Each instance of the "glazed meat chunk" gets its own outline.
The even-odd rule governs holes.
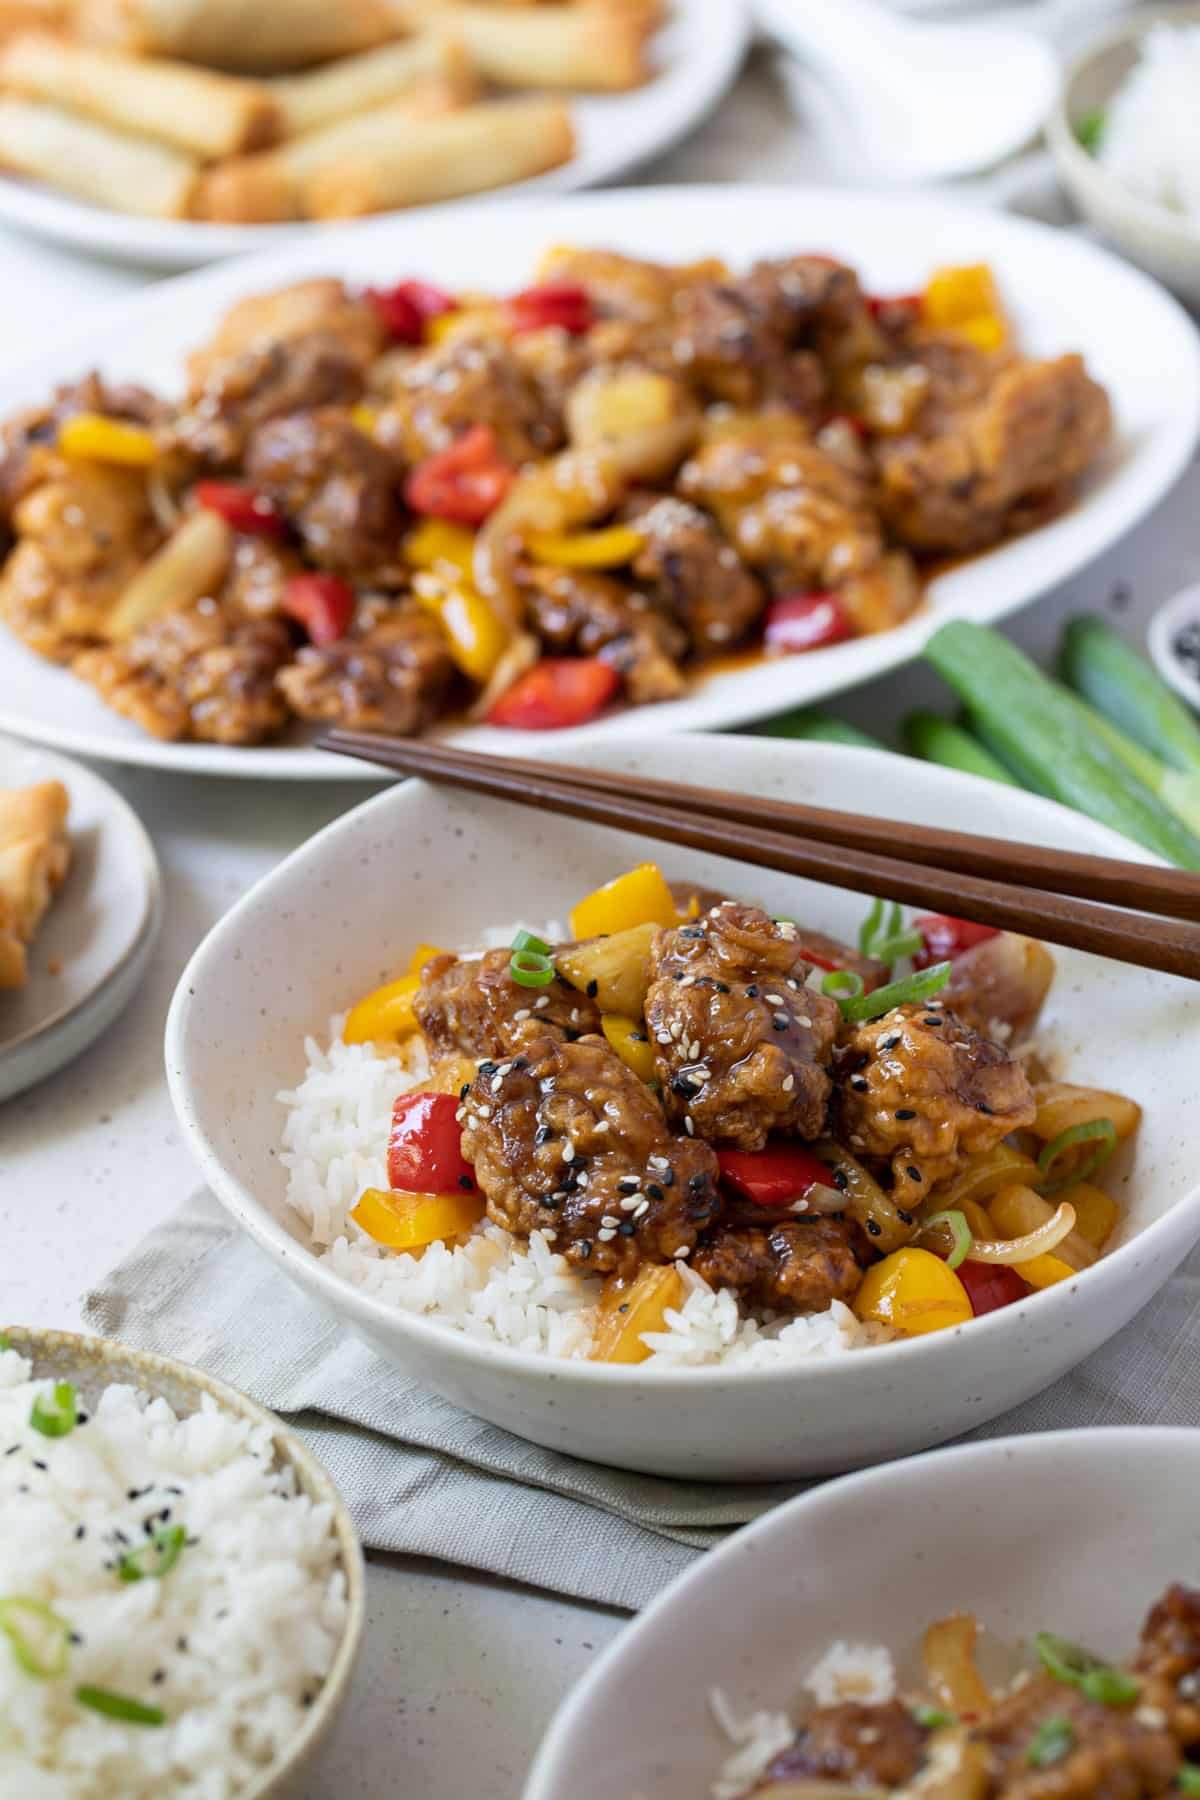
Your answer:
[[[530,622],[552,654],[570,651],[607,661],[621,673],[630,699],[639,704],[676,698],[686,686],[677,661],[687,650],[687,636],[669,617],[654,609],[646,596],[631,591],[615,578],[602,574],[532,565],[519,572],[519,583]]]
[[[396,471],[389,456],[340,409],[323,408],[277,418],[255,430],[248,445],[245,466],[249,481],[270,496],[296,527],[310,558],[324,568],[348,575],[366,576],[386,568],[397,560],[403,518],[396,490]]]
[[[1161,1715],[1136,1707],[1105,1706],[1047,1675],[1040,1675],[1000,1700],[984,1722],[973,1729],[971,1737],[988,1751],[991,1776],[990,1793],[1005,1800],[1151,1800],[1171,1793],[1181,1757]],[[1070,1730],[1071,1748],[1047,1769],[1029,1763],[1030,1747],[1038,1730],[1051,1719],[1064,1721]]]
[[[632,565],[638,581],[648,584],[672,617],[684,627],[693,647],[701,653],[719,651],[745,638],[766,605],[763,590],[709,516],[699,508],[670,496],[641,499],[628,508],[627,519],[645,536],[644,546]]]
[[[970,1154],[991,1149],[1012,1132],[1032,1125],[1036,1109],[1025,1071],[1001,1047],[972,1030],[937,1003],[901,1006],[848,1032],[839,1061],[838,1110],[850,1147],[864,1156],[890,1160],[897,1206],[915,1209],[935,1184],[954,1175]]]
[[[1143,1680],[1143,1702],[1166,1711],[1173,1735],[1193,1754],[1200,1743],[1200,1589],[1173,1584],[1151,1610],[1144,1624],[1134,1670]]]
[[[52,457],[46,462],[43,478],[19,499],[12,518],[19,540],[0,573],[0,617],[36,652],[55,661],[69,661],[79,650],[105,638],[109,616],[125,589],[162,538],[147,500],[146,483],[138,471]]]
[[[111,385],[93,371],[78,381],[56,387],[50,402],[20,411],[0,423],[0,518],[9,523],[14,505],[46,476],[48,461],[53,458],[58,429],[70,417],[85,412],[148,426],[156,425],[164,415],[164,406],[149,391],[134,384]]]
[[[776,1784],[822,1780],[890,1789],[904,1786],[919,1772],[929,1734],[899,1700],[880,1704],[848,1702],[821,1708],[798,1735],[796,1742],[773,1761],[757,1791],[769,1797]]]
[[[198,396],[215,368],[235,357],[271,345],[286,346],[317,333],[341,345],[361,374],[384,347],[386,332],[377,312],[367,299],[351,293],[342,281],[327,276],[303,280],[284,288],[249,296],[231,306],[222,318],[212,338],[189,356],[187,367],[190,396]]]
[[[485,425],[493,431],[501,456],[515,465],[547,453],[561,443],[561,421],[551,414],[544,390],[517,353],[500,338],[463,334],[415,355],[400,371],[392,400],[380,413],[376,428],[380,442],[404,461],[412,465],[444,450],[474,426]]]
[[[600,1030],[600,1014],[594,1002],[558,976],[548,985],[533,991],[513,981],[510,971],[511,949],[498,947],[472,959],[448,954],[432,959],[422,972],[422,984],[413,1006],[433,1059],[457,1053],[478,1058],[512,1052],[528,1037],[574,1039]]]
[[[1091,379],[1080,357],[1071,354],[1051,361],[1014,360],[999,367],[983,392],[957,408],[934,406],[932,420],[923,414],[913,435],[878,442],[879,504],[889,528],[900,541],[921,552],[966,552],[986,547],[1063,503],[1065,488],[1093,462],[1112,434],[1111,408],[1104,390]]]
[[[719,1213],[716,1156],[709,1146],[692,1139],[672,1137],[657,1100],[600,1036],[586,1036],[571,1044],[557,1037],[533,1035],[510,1062],[484,1063],[464,1100],[463,1154],[473,1165],[492,1220],[522,1237],[539,1228],[553,1233],[556,1250],[593,1273],[630,1275],[645,1261],[663,1263],[694,1248],[698,1235]]]
[[[703,399],[743,409],[774,405],[815,421],[826,406],[827,382],[821,362],[811,351],[792,348],[792,316],[778,291],[751,280],[700,284],[678,294],[672,319],[671,346],[675,363]]]
[[[1031,1034],[1053,981],[1055,966],[1053,956],[1040,941],[1014,933],[1002,932],[975,945],[954,959],[949,981],[939,997],[964,1025],[998,1041],[1020,1043]]]
[[[757,907],[727,901],[693,923],[655,934],[645,1014],[669,1119],[711,1142],[761,1149],[771,1131],[792,1132],[811,1139],[821,1135],[832,1086],[828,1070],[840,1015],[835,1002],[804,987],[809,970],[794,924],[774,922]]]
[[[696,1250],[690,1264],[712,1287],[732,1289],[746,1304],[780,1312],[814,1313],[828,1310],[834,1300],[849,1301],[860,1284],[863,1272],[854,1247],[860,1240],[856,1228],[839,1219],[815,1217],[802,1219],[781,1219],[762,1225],[722,1225]]]
[[[723,278],[727,273],[721,263],[712,259],[689,265],[668,265],[626,256],[616,252],[568,245],[555,247],[544,256],[538,268],[538,281],[577,284],[586,288],[600,318],[622,319],[642,325],[670,320],[677,295],[699,283]]]
[[[284,341],[269,339],[224,358],[206,363],[203,380],[195,387],[165,435],[165,445],[210,468],[232,467],[240,461],[252,432],[269,420],[315,407],[354,404],[364,392],[362,365],[343,341],[325,332],[317,332]]]
[[[412,601],[392,605],[370,602],[361,605],[354,627],[346,636],[324,647],[308,645],[297,652],[294,662],[280,673],[279,686],[293,710],[302,718],[359,730],[402,735],[419,732],[435,720],[451,692],[457,675],[438,623]]]
[[[74,661],[73,672],[95,686],[108,704],[152,735],[165,740],[193,739],[228,744],[258,744],[280,733],[289,715],[276,686],[276,674],[291,654],[292,638],[281,620],[246,618],[210,597],[156,618],[127,642],[85,652]]]

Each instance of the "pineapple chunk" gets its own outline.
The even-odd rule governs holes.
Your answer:
[[[649,922],[609,935],[556,951],[555,965],[558,972],[578,990],[590,993],[603,1013],[619,1014],[634,1020],[642,1019],[649,982],[649,953],[657,926]]]

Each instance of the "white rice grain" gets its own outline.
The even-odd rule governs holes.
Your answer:
[[[1098,160],[1125,187],[1147,201],[1200,223],[1200,56],[1200,26],[1159,23],[1142,40],[1139,61],[1113,97],[1106,114],[1097,154]]]

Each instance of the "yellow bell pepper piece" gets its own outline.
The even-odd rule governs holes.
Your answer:
[[[1001,301],[991,269],[987,264],[942,266],[933,272],[924,290],[922,311],[925,322],[939,328],[958,326],[975,318],[1001,315]]]
[[[420,943],[411,955],[407,970],[408,975],[420,977],[426,963],[434,957],[445,953],[438,947],[427,943]]]
[[[644,534],[629,526],[614,525],[599,530],[570,533],[534,532],[525,539],[525,547],[536,561],[566,568],[597,569],[613,568],[631,562],[645,544]]]
[[[644,863],[585,897],[570,913],[571,934],[576,940],[614,934],[648,923],[672,928],[677,922],[677,911],[667,883],[656,863]]]
[[[351,416],[354,426],[361,432],[368,436],[373,436],[378,420],[378,413],[377,409],[361,402],[352,409]]]
[[[478,1195],[457,1194],[429,1195],[367,1188],[351,1212],[349,1217],[374,1241],[396,1251],[412,1251],[424,1248],[434,1242],[456,1237],[470,1231],[484,1215],[484,1200]]]
[[[405,557],[411,566],[428,571],[437,571],[446,565],[470,582],[473,578],[475,536],[471,531],[462,526],[434,518],[427,518],[414,528],[405,541],[404,548]]]
[[[409,1035],[418,1028],[412,1000],[420,986],[419,975],[409,974],[366,995],[351,1010],[343,1028],[343,1041],[348,1044],[395,1041]]]
[[[471,303],[470,297],[463,295],[457,310],[441,314],[426,321],[425,330],[426,339],[430,344],[439,345],[463,335],[492,336],[504,335],[507,330],[507,316],[503,308],[490,300]]]
[[[1072,1185],[1061,1197],[1069,1201],[1076,1213],[1075,1229],[1094,1249],[1101,1250],[1114,1231],[1120,1215],[1118,1206],[1107,1193],[1089,1183],[1081,1182]]]
[[[654,1050],[642,1021],[615,1014],[602,1014],[601,1021],[603,1033],[610,1045],[621,1059],[639,1079],[648,1084],[655,1078]]]
[[[1036,1289],[1043,1289],[1078,1275],[1079,1271],[1052,1252],[1048,1252],[1020,1264],[1012,1265],[1018,1275]]]
[[[643,1334],[664,1329],[666,1311],[681,1307],[684,1299],[684,1284],[678,1269],[671,1265],[645,1264],[631,1284],[610,1279],[600,1300],[590,1360],[630,1364],[643,1362],[652,1352],[641,1340]]]
[[[64,456],[130,467],[150,467],[157,459],[157,445],[152,432],[142,426],[90,412],[82,412],[65,420],[58,430],[57,447]]]
[[[984,352],[1001,349],[1007,340],[1007,328],[1003,320],[995,315],[981,315],[962,322],[952,328],[958,336],[962,337]]]
[[[482,684],[488,680],[510,643],[510,635],[490,605],[465,582],[446,582],[433,573],[418,574],[413,584],[413,595],[419,604],[439,619],[445,633],[450,654],[457,666],[473,681]]]
[[[852,1305],[858,1318],[884,1323],[907,1335],[919,1335],[965,1323],[973,1317],[971,1302],[961,1281],[942,1259],[923,1249],[908,1247],[894,1252],[868,1270]]]

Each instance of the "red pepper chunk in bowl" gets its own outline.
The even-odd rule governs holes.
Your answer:
[[[459,1102],[457,1096],[422,1091],[401,1094],[395,1102],[388,1151],[388,1178],[391,1189],[417,1193],[476,1193],[474,1171],[461,1154],[461,1130],[458,1120]]]

